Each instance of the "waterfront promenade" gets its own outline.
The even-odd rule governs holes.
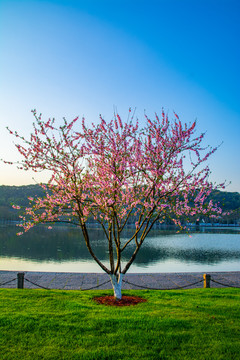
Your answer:
[[[34,272],[26,271],[24,274],[24,288],[40,288],[68,290],[105,289],[112,289],[111,283],[108,275],[104,273],[77,273],[43,272]],[[182,273],[127,273],[123,279],[123,289],[142,289],[146,288],[159,289],[181,289],[200,288],[204,287],[203,276],[204,273],[196,272],[191,273],[187,272]],[[236,271],[234,272],[209,272],[210,276],[211,276],[210,287],[240,287],[240,271]],[[0,271],[0,288],[16,288],[18,280],[18,271]]]

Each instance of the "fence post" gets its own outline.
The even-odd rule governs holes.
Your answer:
[[[205,274],[203,275],[204,283],[204,288],[210,288],[211,275],[209,274]]]
[[[25,273],[21,272],[23,273],[19,273],[17,274],[18,284],[18,289],[23,289],[24,287],[24,277]]]

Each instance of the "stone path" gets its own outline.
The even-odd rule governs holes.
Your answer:
[[[33,288],[44,287],[50,289],[72,290],[97,289],[112,289],[111,283],[109,281],[109,276],[104,273],[66,273],[44,272],[30,272],[26,271],[24,277],[24,288]],[[194,288],[203,288],[203,273],[129,273],[124,276],[123,289],[141,289],[145,288],[164,289],[180,288],[182,287],[187,289]],[[240,287],[240,271],[238,272],[210,272],[212,282],[210,282],[211,287],[226,287],[231,286]],[[0,288],[17,288],[17,271],[0,271]]]

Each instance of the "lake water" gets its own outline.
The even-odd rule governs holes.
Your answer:
[[[200,228],[199,232],[193,230],[188,234],[183,233],[177,234],[175,229],[153,230],[149,234],[129,272],[136,273],[167,272],[196,272],[231,271],[240,271],[240,228]],[[44,226],[37,227],[22,236],[18,237],[15,233],[20,230],[14,225],[0,225],[0,270],[27,271],[73,272],[102,272],[98,265],[91,259],[79,229],[68,226],[57,226],[50,231]],[[91,228],[90,237],[93,241],[93,247],[96,253],[105,265],[108,265],[107,245],[104,238],[102,229]],[[123,253],[125,262],[130,256],[132,248]],[[125,230],[124,237],[127,239],[132,230]]]

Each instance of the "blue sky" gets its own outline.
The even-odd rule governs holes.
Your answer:
[[[130,0],[36,1],[32,0],[24,1],[0,0],[0,158],[14,160],[18,158],[12,139],[5,130],[6,126],[25,135],[30,133],[33,120],[31,109],[36,108],[47,119],[51,117],[71,119],[77,115],[86,117],[88,122],[97,121],[100,113],[107,119],[112,117],[114,105],[123,118],[127,115],[129,107],[136,108],[136,113],[139,119],[143,119],[144,108],[151,118],[155,112],[160,114],[163,106],[171,118],[174,110],[184,122],[194,121],[197,117],[199,132],[207,131],[206,143],[214,146],[224,142],[209,161],[212,172],[212,180],[217,182],[232,181],[226,190],[240,192],[240,167],[239,163],[240,145],[239,137],[240,131],[240,48],[238,43],[240,35],[240,2],[236,0]],[[29,184],[34,182],[31,173],[18,171],[13,167],[0,164],[0,184],[11,185]],[[44,180],[44,174],[35,177],[36,181]]]

